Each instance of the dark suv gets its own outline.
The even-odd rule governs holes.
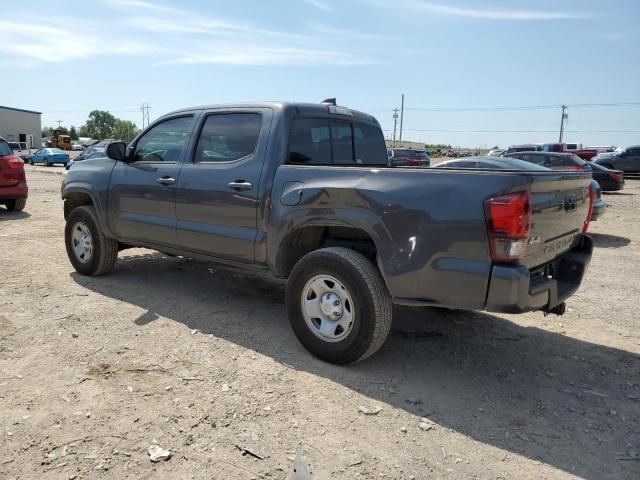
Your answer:
[[[430,167],[430,158],[426,152],[422,150],[406,149],[388,149],[389,165],[394,167],[405,166]]]

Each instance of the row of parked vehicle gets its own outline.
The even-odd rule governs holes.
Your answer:
[[[455,159],[439,163],[432,168],[507,170],[568,170],[589,172],[593,179],[592,190],[594,194],[594,200],[592,220],[595,221],[605,213],[608,206],[602,197],[602,191],[618,191],[624,188],[625,183],[623,170],[614,169],[613,166],[621,163],[632,173],[636,173],[633,162],[636,157],[636,149],[640,150],[640,146],[604,152],[598,155],[589,157],[591,161],[586,160],[575,153],[588,151],[577,144],[530,144],[528,145],[515,145],[503,151],[491,151],[489,155],[484,157],[478,156]],[[398,167],[430,167],[431,161],[426,151],[407,149],[388,149],[389,166]],[[637,170],[640,174],[640,165]]]

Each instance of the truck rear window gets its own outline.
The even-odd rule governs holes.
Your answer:
[[[352,122],[337,120],[302,118],[298,118],[294,123],[289,140],[289,148],[288,163],[293,164],[320,165],[387,165],[387,152],[382,133],[378,127],[361,122]]]

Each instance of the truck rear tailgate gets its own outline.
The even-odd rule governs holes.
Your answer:
[[[580,241],[585,222],[589,214],[590,204],[590,197],[589,190],[592,178],[587,174],[577,174],[572,172],[561,178],[551,178],[539,177],[530,186],[530,196],[532,215],[532,224],[524,258],[521,263],[529,269],[537,267],[550,261],[572,248]]]

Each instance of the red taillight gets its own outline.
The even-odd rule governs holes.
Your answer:
[[[485,203],[485,212],[492,260],[496,262],[516,262],[524,256],[528,237],[531,228],[532,216],[530,201],[530,196],[528,192],[518,192],[488,199]]]
[[[588,231],[589,225],[592,218],[594,201],[595,191],[594,193],[593,189],[591,184],[589,187],[589,208],[587,217],[584,223],[583,229],[583,233],[587,233]]]
[[[567,167],[568,170],[577,171],[584,171],[585,169],[585,168],[578,166],[572,165]]]
[[[0,157],[0,161],[4,162],[6,166],[12,169],[16,169],[23,168],[24,166],[24,162],[22,159],[17,156],[12,154],[13,155],[9,155],[2,157]]]
[[[618,182],[622,180],[622,174],[618,172],[610,172],[609,175],[614,181]]]

